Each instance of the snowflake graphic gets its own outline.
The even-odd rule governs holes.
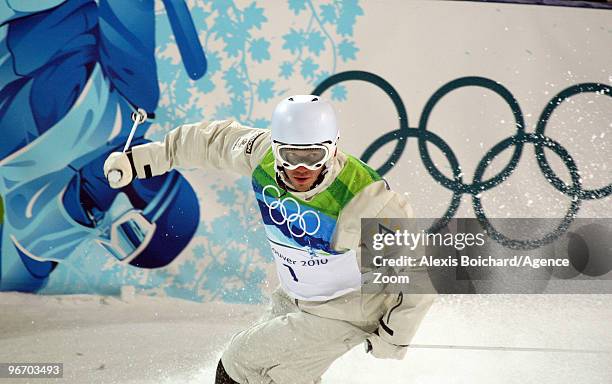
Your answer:
[[[315,8],[312,1],[288,0],[289,9],[298,16],[303,12],[311,12],[306,26],[302,28],[292,28],[282,36],[284,42],[282,48],[290,52],[294,57],[293,61],[283,61],[279,67],[279,75],[284,78],[288,78],[297,72],[295,67],[299,68],[299,74],[313,86],[317,85],[332,74],[336,73],[338,56],[344,62],[356,59],[359,50],[351,38],[358,16],[363,15],[363,10],[359,5],[358,1],[332,1]],[[331,100],[342,101],[347,99],[347,92],[345,88],[334,92],[335,86],[332,90]],[[332,63],[331,67],[324,67],[319,57],[331,51]],[[342,38],[341,42],[337,43],[338,38]]]

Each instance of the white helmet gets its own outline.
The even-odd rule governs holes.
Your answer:
[[[338,135],[338,128],[334,111],[330,103],[316,95],[296,95],[285,99],[278,104],[273,113],[271,124],[271,137],[273,142],[278,142],[286,144],[316,144],[328,141],[335,142]]]

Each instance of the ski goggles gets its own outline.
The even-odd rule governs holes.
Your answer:
[[[275,150],[275,156],[284,168],[292,170],[302,166],[310,170],[316,170],[320,168],[328,161],[332,153],[330,146],[324,144],[306,145],[277,144]]]
[[[149,244],[155,232],[156,224],[151,222],[138,210],[130,210],[113,222],[110,227],[110,235],[108,239],[97,239],[95,240],[121,262],[128,263],[137,257]]]

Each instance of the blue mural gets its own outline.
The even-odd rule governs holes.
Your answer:
[[[178,172],[171,172],[161,177],[148,180],[138,180],[122,190],[111,190],[102,173],[102,163],[109,153],[121,147],[129,133],[131,112],[136,106],[152,112],[156,109],[159,97],[154,50],[155,17],[153,1],[141,2],[75,0],[18,9],[7,2],[1,18],[5,29],[2,41],[2,81],[0,123],[5,133],[0,150],[0,191],[5,203],[2,237],[0,289],[35,291],[45,286],[52,271],[64,260],[79,257],[81,245],[94,241],[105,247],[109,254],[130,265],[141,268],[158,268],[167,265],[182,251],[195,232],[199,220],[197,199],[191,187]],[[193,80],[203,76],[206,70],[206,61],[186,5],[178,1],[166,1],[165,5],[187,73]],[[134,144],[143,143],[147,124],[135,134]]]
[[[267,127],[269,117],[258,113],[257,104],[271,102],[290,91],[282,82],[297,75],[313,87],[337,71],[337,63],[355,60],[358,50],[352,36],[357,17],[364,14],[357,1],[328,2],[315,5],[310,1],[287,1],[287,10],[299,21],[282,35],[282,52],[293,60],[273,60],[270,37],[263,31],[269,21],[264,7],[255,2],[242,7],[228,0],[203,1],[188,7],[184,1],[59,0],[37,3],[0,2],[0,125],[4,134],[0,147],[0,242],[0,290],[19,290],[43,293],[116,293],[122,285],[132,285],[147,294],[175,296],[194,300],[261,301],[266,275],[264,266],[271,261],[268,247],[256,217],[242,202],[250,198],[250,180],[243,178],[227,186],[221,180],[207,187],[216,193],[216,203],[228,209],[228,215],[200,222],[201,205],[188,181],[176,171],[146,180],[137,180],[121,190],[111,190],[102,173],[102,164],[110,152],[121,151],[132,124],[130,114],[140,107],[156,117],[153,128],[150,120],[138,127],[132,146],[159,139],[177,124],[217,118],[235,118],[250,126]],[[277,67],[278,77],[254,78],[251,65],[266,63]],[[214,91],[221,91],[230,97],[210,110],[201,109],[201,101]],[[331,90],[333,99],[344,100],[348,94],[340,84]]]

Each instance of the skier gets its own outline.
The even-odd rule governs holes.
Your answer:
[[[252,184],[275,261],[280,285],[272,294],[270,308],[259,322],[233,336],[218,364],[215,384],[247,383],[317,383],[332,362],[358,344],[363,343],[367,352],[378,358],[402,359],[420,322],[430,306],[434,296],[390,293],[362,294],[360,288],[359,250],[361,218],[412,218],[412,211],[406,200],[399,194],[390,190],[385,180],[363,162],[337,149],[339,130],[331,104],[315,95],[297,95],[282,100],[274,110],[270,130],[250,128],[230,120],[181,125],[168,133],[162,141],[135,146],[130,151],[111,153],[104,165],[104,174],[117,170],[121,172],[121,179],[109,182],[112,188],[122,188],[134,179],[158,176],[176,167],[229,170],[252,177]]]

